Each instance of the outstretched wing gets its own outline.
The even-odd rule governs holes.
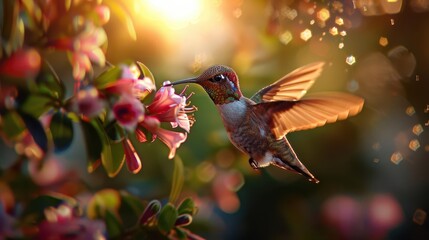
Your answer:
[[[285,101],[269,102],[256,104],[254,106],[268,112],[266,115],[271,117],[267,120],[270,122],[273,134],[275,135],[277,139],[281,139],[285,135],[290,132],[315,128],[330,123],[345,119],[351,116],[358,114],[362,109],[364,101],[362,98],[347,93],[330,92],[324,93],[313,94],[295,102]]]
[[[310,64],[306,65],[295,70],[283,77],[274,83],[260,90],[251,97],[251,101],[252,100],[257,103],[265,102],[282,101],[296,101],[300,99],[305,95],[307,91],[314,83],[316,78],[320,76],[324,63],[322,62],[317,62]]]

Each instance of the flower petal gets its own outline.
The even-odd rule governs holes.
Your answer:
[[[186,133],[176,132],[160,128],[159,128],[156,133],[158,138],[165,144],[169,147],[170,151],[168,158],[171,159],[175,156],[176,149],[185,141],[187,137]]]
[[[142,166],[140,158],[131,142],[128,138],[127,138],[122,141],[124,150],[127,167],[129,171],[135,174],[139,172],[141,170]]]

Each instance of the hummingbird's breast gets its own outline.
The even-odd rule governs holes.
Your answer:
[[[270,141],[273,137],[262,117],[253,112],[251,105],[255,104],[253,101],[241,96],[240,100],[217,106],[221,116],[230,141],[239,149],[243,152],[251,156],[260,155],[261,157],[265,155],[269,147]]]

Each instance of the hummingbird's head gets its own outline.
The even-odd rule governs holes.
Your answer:
[[[225,66],[220,65],[216,65],[209,68],[203,72],[200,76],[186,79],[174,82],[169,85],[174,85],[186,83],[195,83],[200,85],[203,87],[215,104],[219,105],[228,103],[239,100],[242,94],[239,87],[239,83],[237,75],[232,68]]]

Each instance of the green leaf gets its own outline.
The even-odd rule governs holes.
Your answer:
[[[48,139],[44,129],[42,125],[39,121],[39,120],[28,114],[21,112],[19,114],[24,122],[26,127],[32,136],[35,142],[40,148],[43,152],[44,153],[46,153],[48,149]]]
[[[113,14],[115,14],[118,18],[121,23],[124,24],[128,32],[128,33],[132,40],[136,40],[137,39],[136,34],[136,32],[131,18],[130,15],[123,6],[116,1],[112,0],[105,0],[104,3],[109,7]]]
[[[102,125],[100,121],[96,121],[97,125],[95,126],[101,138],[102,146],[101,158],[103,166],[106,170],[109,177],[113,177],[117,175],[122,167],[125,161],[125,156],[123,148],[122,143],[117,143],[115,144],[110,142],[109,138]]]
[[[121,205],[119,209],[119,214],[121,217],[124,227],[126,228],[134,226],[138,220],[140,214],[143,210],[143,205],[141,201],[137,198],[123,191],[120,192],[121,200]]]
[[[95,79],[94,80],[94,86],[98,89],[102,89],[106,88],[109,84],[116,82],[119,77],[120,79],[120,77],[122,73],[122,69],[118,67],[115,66],[107,70],[102,73]]]
[[[174,159],[174,168],[173,173],[172,186],[169,198],[169,202],[174,204],[177,200],[181,192],[183,186],[184,180],[184,170],[183,163],[180,157],[176,155]]]
[[[73,138],[74,135],[73,130],[73,125],[71,119],[64,113],[60,111],[57,111],[52,117],[50,124],[50,129],[54,144],[54,149],[56,152],[60,152],[65,150],[71,145]]]
[[[104,218],[107,210],[111,211],[112,212],[117,212],[120,206],[121,202],[119,192],[113,189],[103,189],[94,194],[92,198],[89,201],[87,207],[87,214],[89,218],[93,219],[100,218]]]
[[[65,88],[64,84],[59,78],[55,71],[49,63],[45,62],[44,69],[39,74],[36,79],[37,87],[36,91],[39,93],[44,94],[50,96],[55,99],[59,100],[63,100],[65,93]]]
[[[178,216],[178,213],[176,209],[171,203],[167,203],[161,210],[158,220],[158,228],[162,231],[166,233],[169,233],[172,228],[173,228],[175,223]]]
[[[115,143],[118,143],[124,140],[124,130],[118,125],[114,122],[115,123],[110,124],[104,128],[111,141]]]
[[[85,141],[86,148],[88,161],[87,168],[88,172],[91,173],[100,165],[101,161],[102,144],[99,133],[98,132],[94,126],[94,122],[95,120],[90,121],[92,122],[87,122],[83,120],[80,121]]]
[[[195,206],[195,204],[192,198],[187,198],[182,201],[183,202],[179,205],[178,210],[178,214],[180,215],[185,214],[189,214],[194,215],[196,213],[197,209]]]
[[[112,211],[107,210],[105,213],[105,217],[104,218],[108,235],[109,239],[113,239],[119,237],[122,233],[122,228],[123,228],[121,223],[114,213],[110,212]]]
[[[186,234],[183,230],[179,228],[175,228],[176,234],[178,239],[180,239],[187,240],[188,239]]]
[[[1,116],[1,121],[0,128],[3,133],[7,136],[7,138],[12,140],[14,139],[24,132],[26,128],[22,119],[19,114],[14,111],[10,111],[5,114]]]
[[[147,77],[151,79],[153,83],[154,81],[155,83],[155,79],[154,76],[147,66],[142,63],[138,61],[136,63],[140,70],[144,76],[145,77]]]
[[[38,117],[49,110],[52,106],[52,101],[51,99],[41,95],[35,94],[29,94],[19,107],[22,111],[27,113],[35,117]]]

